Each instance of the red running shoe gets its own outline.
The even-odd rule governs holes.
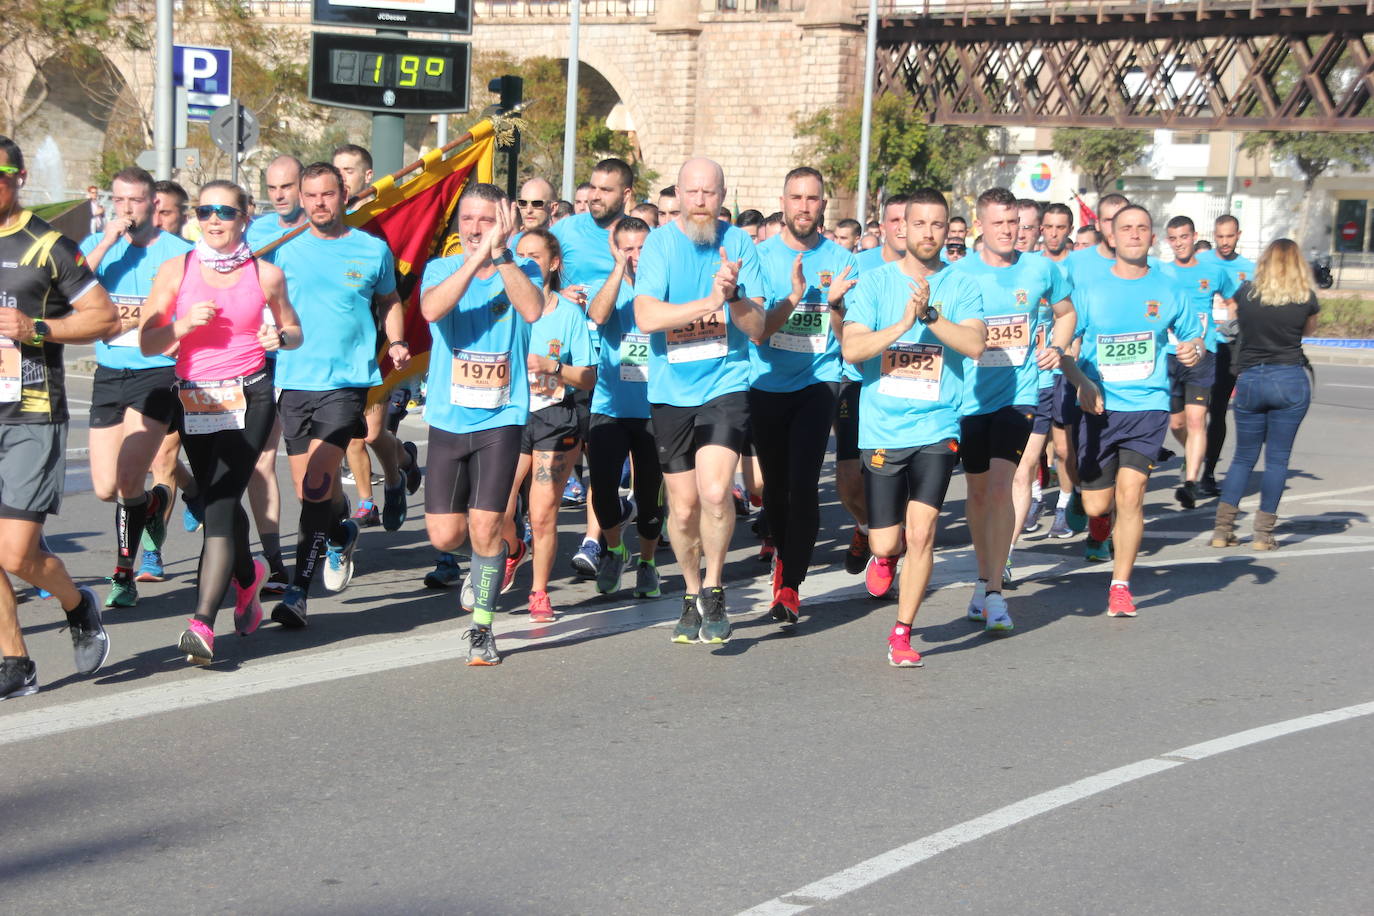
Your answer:
[[[1107,614],[1110,617],[1128,617],[1133,618],[1137,616],[1137,609],[1128,586],[1124,585],[1112,585],[1109,589],[1109,598]]]
[[[529,612],[531,623],[550,623],[556,621],[556,615],[552,607],[546,591],[534,591],[529,594]]]
[[[923,661],[919,653],[910,646],[910,626],[899,623],[892,628],[889,638],[888,660],[890,665],[897,667],[923,667]]]
[[[777,593],[771,609],[771,615],[773,619],[785,625],[795,625],[799,619],[799,596],[795,589],[789,588],[781,588]]]
[[[895,576],[897,561],[896,557],[882,557],[872,556],[868,562],[865,573],[865,584],[870,595],[875,598],[885,598],[891,590]]]

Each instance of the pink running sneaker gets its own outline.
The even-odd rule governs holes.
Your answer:
[[[236,632],[241,636],[246,636],[254,632],[261,622],[263,615],[259,595],[270,569],[263,559],[254,558],[254,580],[247,589],[231,579],[235,595],[234,619]]]
[[[923,667],[923,661],[920,654],[910,646],[911,627],[907,625],[899,623],[892,628],[889,638],[888,660],[890,665],[896,667]]]
[[[179,643],[179,651],[186,653],[187,661],[202,666],[208,666],[213,660],[213,644],[214,638],[212,629],[201,621],[192,618],[189,622],[191,626],[183,633]]]
[[[531,556],[529,548],[523,540],[518,540],[518,551],[512,556],[508,556],[505,561],[502,583],[499,593],[504,594],[511,590],[516,572]]]
[[[551,623],[557,619],[546,591],[534,591],[529,594],[529,612],[531,623]]]
[[[897,561],[897,557],[884,557],[872,556],[868,562],[865,573],[865,582],[867,590],[872,597],[881,599],[887,596],[891,590],[895,576]]]
[[[1137,609],[1128,586],[1124,585],[1114,585],[1109,588],[1109,598],[1107,614],[1110,617],[1126,617],[1133,618],[1137,616]]]

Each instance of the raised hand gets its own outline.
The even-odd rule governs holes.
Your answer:
[[[845,296],[857,283],[857,277],[850,277],[851,266],[846,266],[832,281],[827,293],[828,303],[832,309],[838,307]]]

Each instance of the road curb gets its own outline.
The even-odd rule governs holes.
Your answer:
[[[1353,348],[1322,346],[1304,346],[1304,351],[1311,363],[1319,365],[1356,366],[1374,366],[1374,349],[1364,348]]]

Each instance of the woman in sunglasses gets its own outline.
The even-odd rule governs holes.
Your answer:
[[[191,252],[163,263],[146,303],[140,342],[144,354],[175,354],[181,414],[179,426],[191,469],[205,503],[204,538],[199,564],[196,609],[178,645],[189,661],[207,666],[212,659],[215,617],[231,579],[235,588],[235,630],[242,636],[254,631],[263,617],[258,595],[268,567],[251,556],[242,497],[275,418],[272,377],[266,366],[265,351],[297,348],[303,343],[299,321],[288,299],[283,274],[277,266],[254,259],[243,239],[248,220],[246,192],[228,181],[212,181],[203,186],[195,212],[203,234]]]

